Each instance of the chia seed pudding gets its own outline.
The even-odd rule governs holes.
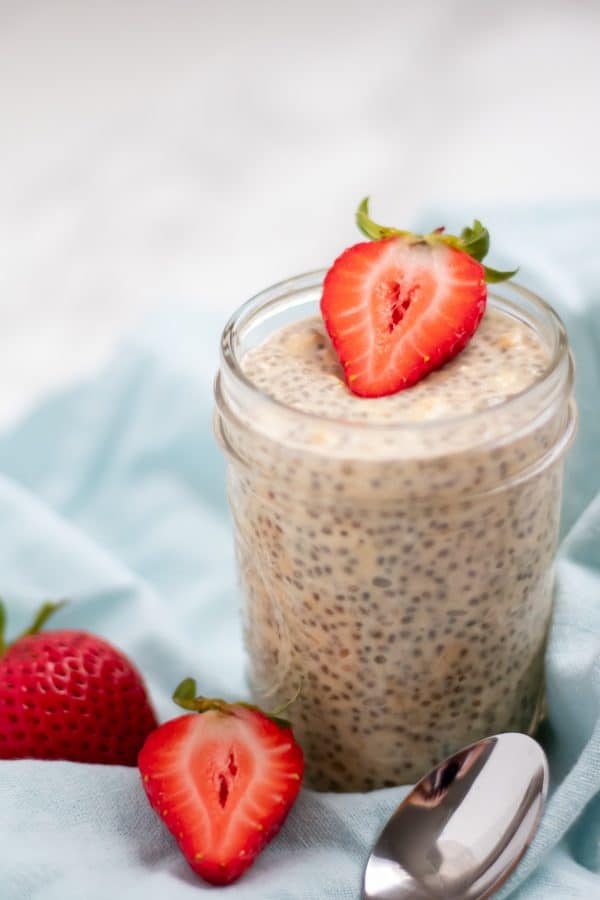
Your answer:
[[[286,713],[305,752],[307,783],[321,790],[362,790],[412,781],[458,747],[496,731],[533,731],[543,711],[543,660],[552,607],[553,562],[557,540],[564,451],[573,432],[572,365],[561,323],[547,306],[524,290],[508,284],[494,297],[475,336],[461,354],[408,390],[380,399],[361,399],[349,391],[321,320],[316,314],[321,277],[318,273],[275,287],[242,309],[224,332],[224,359],[216,386],[216,431],[229,458],[228,487],[242,587],[250,686],[256,701],[267,710],[287,701],[301,683],[301,695]]]

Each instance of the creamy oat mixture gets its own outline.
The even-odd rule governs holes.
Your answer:
[[[552,573],[560,503],[561,461],[532,470],[556,440],[565,423],[552,418],[525,429],[534,413],[520,404],[493,407],[537,381],[547,364],[548,352],[528,326],[491,308],[467,349],[445,367],[404,392],[377,400],[357,398],[348,391],[320,320],[309,318],[276,332],[243,359],[245,374],[263,391],[298,410],[371,425],[338,426],[275,408],[247,407],[235,417],[217,415],[217,432],[229,455],[228,484],[243,589],[250,683],[257,701],[268,709],[286,701],[302,681],[302,694],[287,713],[306,754],[308,783],[320,789],[361,790],[415,780],[437,761],[471,740],[501,730],[529,730],[539,718],[543,695],[543,657],[551,609]],[[445,419],[492,407],[486,416],[448,422],[421,442],[402,431],[402,423]]]
[[[310,317],[281,329],[260,346],[248,352],[243,361],[244,372],[254,384],[276,399],[306,412],[332,418],[388,424],[425,421],[451,417],[488,408],[525,389],[543,373],[548,360],[548,352],[531,328],[515,319],[495,310],[489,310],[472,340],[461,354],[411,388],[384,398],[360,398],[350,392],[344,383],[342,370],[320,317]]]

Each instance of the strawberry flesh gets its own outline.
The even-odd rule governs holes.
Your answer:
[[[164,724],[149,736],[140,753],[138,762],[144,788],[152,806],[175,837],[189,865],[206,881],[216,884],[227,884],[238,878],[279,830],[298,794],[303,773],[303,757],[290,729],[277,724],[259,710],[241,705],[228,705],[226,711],[214,710],[181,716]]]
[[[396,236],[376,241],[361,243],[347,249],[335,262],[325,277],[321,302],[321,311],[326,327],[343,368],[346,382],[351,391],[362,397],[377,397],[395,393],[409,387],[456,355],[465,347],[477,328],[485,310],[487,295],[484,267],[464,251],[439,243],[431,243]]]

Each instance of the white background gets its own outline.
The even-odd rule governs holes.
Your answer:
[[[425,2],[196,0],[69,2],[65,0],[0,0],[0,421],[8,421],[45,391],[94,368],[111,350],[120,333],[155,306],[189,299],[225,318],[242,299],[279,278],[324,265],[356,237],[351,217],[359,197],[370,192],[374,216],[400,226],[409,225],[423,208],[458,205],[478,211],[478,205],[568,203],[600,197],[600,2],[533,2]]]

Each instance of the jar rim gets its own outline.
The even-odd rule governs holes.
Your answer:
[[[532,305],[551,328],[554,341],[546,368],[527,387],[488,407],[470,412],[418,421],[399,421],[387,422],[358,420],[320,414],[304,410],[280,400],[260,388],[245,374],[237,347],[240,334],[254,322],[268,318],[268,312],[276,312],[290,297],[320,287],[327,270],[319,269],[280,281],[254,295],[239,307],[228,320],[223,330],[220,345],[221,364],[227,375],[232,377],[236,385],[249,400],[258,400],[268,408],[283,413],[293,421],[345,428],[366,433],[413,433],[483,421],[491,415],[507,412],[532,399],[536,394],[542,395],[556,377],[560,366],[567,362],[566,380],[571,387],[573,379],[573,366],[564,323],[552,306],[532,291],[511,280],[508,285],[517,298]],[[496,288],[488,292],[488,305],[495,308],[500,300],[503,307],[509,307],[518,318],[524,311],[517,302],[502,296]]]

